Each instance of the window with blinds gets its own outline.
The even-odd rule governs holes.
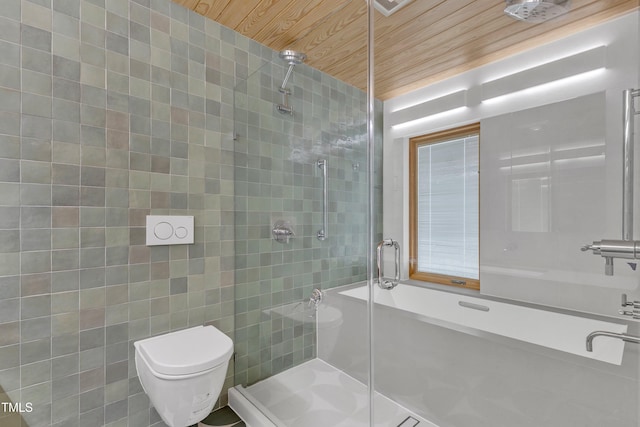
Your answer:
[[[433,134],[412,138],[410,144],[410,278],[443,284],[479,289],[479,123]]]

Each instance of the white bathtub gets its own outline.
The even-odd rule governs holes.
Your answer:
[[[624,348],[624,341],[617,339],[598,336],[593,343],[593,352],[586,352],[586,336],[595,331],[606,331],[618,333],[627,333],[627,325],[593,319],[572,314],[565,314],[491,300],[478,298],[401,283],[392,290],[383,290],[375,285],[374,298],[377,304],[416,314],[440,324],[486,332],[616,365],[621,365]],[[339,292],[343,295],[363,300],[369,299],[367,285],[355,288]]]

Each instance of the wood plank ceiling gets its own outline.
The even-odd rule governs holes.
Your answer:
[[[640,0],[572,0],[570,13],[540,24],[534,24],[516,21],[503,14],[505,0],[414,0],[387,18],[376,10],[375,19],[375,85],[376,97],[385,100],[499,59],[563,37],[637,9]],[[362,89],[366,89],[366,69],[367,5],[365,0],[172,0],[276,50],[293,49],[308,54],[307,64]]]

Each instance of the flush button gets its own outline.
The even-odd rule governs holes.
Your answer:
[[[188,230],[184,227],[180,226],[175,229],[175,236],[181,239],[184,239],[188,234]]]
[[[158,239],[162,240],[166,240],[170,238],[174,234],[174,230],[172,225],[167,222],[163,221],[156,224],[154,228],[154,234]],[[177,229],[176,232],[177,235]],[[183,228],[185,227],[180,227]]]

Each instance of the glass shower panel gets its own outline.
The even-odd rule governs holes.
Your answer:
[[[632,301],[640,301],[637,260],[614,258],[614,274],[609,276],[605,258],[585,247],[603,239],[621,240],[623,156],[623,91],[640,87],[640,55],[638,51],[640,18],[636,2],[605,5],[600,2],[548,2],[539,2],[564,15],[536,24],[511,20],[501,12],[505,4],[482,7],[478,2],[444,2],[437,6],[412,1],[393,17],[376,19],[376,92],[385,93],[394,82],[408,84],[412,77],[399,66],[413,57],[421,59],[412,64],[424,82],[385,98],[385,191],[384,237],[399,241],[403,249],[404,280],[393,290],[374,289],[373,367],[376,392],[410,411],[405,425],[452,427],[603,426],[638,427],[640,423],[640,325]],[[408,279],[410,234],[408,204],[408,139],[438,133],[480,122],[479,154],[479,187],[480,290],[462,289]],[[368,295],[366,287],[339,292],[335,303],[355,312]],[[398,37],[417,21],[421,22],[407,51],[389,48],[387,41]],[[389,404],[374,405],[375,420],[380,423],[389,412]],[[634,218],[638,220],[640,178],[636,165]],[[337,357],[354,351],[343,341],[333,352]],[[546,20],[540,13],[526,20]],[[432,190],[445,196],[446,186]],[[634,99],[634,109],[640,112],[640,100]],[[384,267],[393,265],[390,251]],[[640,126],[640,115],[634,116],[635,125]],[[504,30],[505,39],[494,36]],[[622,308],[623,294],[629,302]]]
[[[358,423],[368,424],[367,377],[352,378],[318,357],[339,338],[342,325],[348,321],[340,310],[332,305],[329,290],[366,280],[369,239],[369,181],[366,92],[303,64],[292,67],[273,51],[248,78],[239,82],[234,90],[235,312],[235,381],[241,394],[277,426],[304,426],[311,422],[325,422],[329,425],[338,425],[337,420],[349,423],[351,412],[358,414]],[[368,337],[359,335],[359,354],[368,355]],[[345,383],[350,385],[352,394],[339,393]],[[367,373],[368,360],[362,359],[362,372]],[[324,230],[324,238],[318,238],[319,230]],[[316,408],[318,401],[326,403]]]
[[[235,188],[235,247],[236,383],[252,384],[315,356],[315,327],[303,303],[303,296],[311,294],[314,273],[312,265],[311,218],[310,205],[313,201],[314,170],[311,163],[303,164],[295,159],[296,154],[304,150],[300,115],[280,115],[273,106],[280,102],[275,80],[281,77],[284,67],[268,62],[235,88],[235,104],[234,182]],[[274,239],[273,230],[278,227],[291,233],[281,241]],[[303,211],[306,205],[308,214]]]

